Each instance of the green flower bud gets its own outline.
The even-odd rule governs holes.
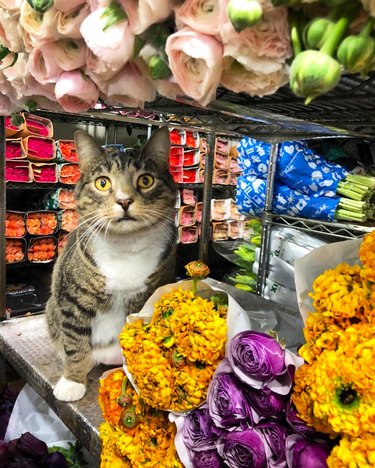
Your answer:
[[[54,0],[27,0],[27,1],[31,8],[37,12],[41,13],[45,13],[46,12],[51,8],[52,8],[54,4]]]
[[[300,53],[293,61],[290,70],[290,89],[298,96],[306,98],[305,104],[307,104],[316,97],[329,91],[335,87],[339,81],[341,76],[341,67],[339,63],[327,54],[320,51],[309,50]]]
[[[326,18],[316,18],[307,24],[303,32],[303,39],[306,49],[311,49],[316,50],[320,49],[325,42],[327,38],[332,31],[334,24],[330,19]]]
[[[122,8],[120,4],[115,0],[114,0],[105,8],[101,16],[101,19],[106,18],[106,21],[103,27],[103,31],[106,31],[109,27],[122,21],[127,19],[127,16],[125,12]]]
[[[23,116],[19,113],[13,113],[10,120],[12,124],[13,125],[17,127],[23,125],[24,121],[24,120]]]
[[[35,112],[37,109],[37,103],[34,99],[30,98],[25,101],[23,106],[26,111],[32,113],[30,112]]]
[[[128,429],[131,429],[135,427],[138,423],[138,419],[135,413],[135,408],[136,407],[132,406],[123,411],[121,417],[121,421],[124,427]]]
[[[150,58],[150,59],[148,64],[152,80],[162,79],[169,78],[167,77],[171,76],[171,71],[166,61],[159,55],[155,55]]]
[[[375,52],[375,47],[374,40],[370,37],[365,37],[352,35],[345,38],[340,45],[337,51],[337,59],[342,66],[350,73],[358,73],[364,70],[368,65],[370,63]]]
[[[227,6],[227,13],[230,20],[234,28],[238,32],[240,32],[246,28],[251,27],[258,23],[262,18],[263,13],[261,5],[255,0],[230,0]]]
[[[155,23],[148,28],[142,35],[145,42],[149,43],[158,49],[162,47],[163,48],[165,47],[166,41],[169,36],[172,32],[170,25],[166,22],[162,23]]]

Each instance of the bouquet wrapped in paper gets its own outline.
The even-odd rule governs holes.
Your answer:
[[[120,341],[123,351],[125,372],[146,403],[158,409],[185,412],[197,407],[205,401],[208,387],[217,366],[225,356],[227,344],[232,336],[251,327],[246,313],[232,297],[226,293],[213,288],[206,282],[198,280],[196,276],[192,279],[161,287],[151,296],[139,313],[128,316],[126,325],[120,335]],[[198,277],[203,277],[207,271],[205,266],[199,262],[195,262],[194,268],[198,266]]]

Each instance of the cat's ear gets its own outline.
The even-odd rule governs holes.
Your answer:
[[[79,162],[81,172],[85,173],[89,171],[95,163],[98,163],[103,156],[103,150],[93,137],[92,137],[86,132],[81,130],[77,130],[74,135],[74,140]]]
[[[170,143],[170,136],[169,132],[168,127],[164,126],[165,127],[161,127],[154,132],[149,139],[142,150],[142,157],[149,158],[157,161],[159,164],[168,166],[169,161]]]

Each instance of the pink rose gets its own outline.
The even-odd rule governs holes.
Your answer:
[[[54,0],[54,2],[53,7],[57,10],[64,12],[69,12],[76,9],[79,6],[83,4],[87,0]]]
[[[99,96],[99,92],[97,87],[93,81],[79,70],[73,70],[75,71],[64,72],[61,74],[55,86],[55,95],[58,102],[65,111],[76,113],[87,111],[95,105]]]
[[[56,83],[56,82],[63,70],[60,67],[57,63],[54,51],[51,45],[53,43],[48,43],[43,46],[36,48],[30,53],[28,61],[28,68],[31,74],[38,82],[42,84],[51,83]]]
[[[248,71],[242,65],[235,61],[230,60],[231,64],[226,66],[221,77],[221,85],[237,94],[243,92],[251,96],[261,97],[275,93],[280,87],[288,83],[289,79],[289,68],[284,64],[279,70],[269,73],[264,73],[252,70]]]
[[[144,107],[144,102],[152,102],[156,96],[156,91],[153,85],[141,72],[135,63],[130,62],[115,76],[109,80],[107,94],[105,99],[108,104],[115,105],[121,104],[125,106],[134,107]]]
[[[21,31],[19,24],[19,12],[7,10],[3,8],[0,8],[0,40],[3,46],[7,47],[10,51],[18,53],[23,51],[23,41]]]
[[[223,4],[220,4],[220,0],[185,0],[182,4],[175,12],[176,17],[176,21],[181,23],[195,30],[196,31],[211,35],[216,35],[220,32],[222,23],[225,17],[221,8],[227,7]]]
[[[140,34],[153,24],[161,22],[168,18],[171,14],[173,10],[172,0],[119,0],[128,17],[130,27],[134,34]]]
[[[287,15],[287,10],[284,6],[265,11],[263,21],[251,28],[247,28],[239,33],[236,32],[229,21],[223,27],[221,31],[221,36],[224,46],[224,56],[232,57],[242,64],[247,69],[265,73],[269,73],[280,69],[282,64],[292,55],[292,53]]]
[[[80,27],[83,21],[90,13],[90,7],[88,3],[83,3],[72,10],[67,12],[63,12],[59,11],[56,18],[57,28],[58,33],[62,36],[66,36],[70,38],[81,38],[82,36],[80,31]]]
[[[105,25],[108,17],[102,14],[106,12],[106,8],[99,8],[91,13],[81,24],[81,33],[89,49],[114,71],[118,71],[133,57],[135,36],[131,31],[127,20],[123,19],[105,29]]]
[[[169,36],[166,43],[166,50],[169,60],[169,65],[177,82],[185,94],[194,99],[204,106],[208,104],[215,96],[216,91],[219,84],[223,66],[223,51],[222,44],[212,36],[207,35],[185,28]]]

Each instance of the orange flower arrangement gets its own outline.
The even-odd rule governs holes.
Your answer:
[[[179,468],[183,466],[179,460],[174,446],[175,426],[168,421],[167,414],[153,409],[144,402],[131,385],[122,369],[115,369],[100,380],[99,395],[98,400],[105,422],[100,425],[99,431],[102,444],[101,461],[101,468],[124,467],[162,467]]]

